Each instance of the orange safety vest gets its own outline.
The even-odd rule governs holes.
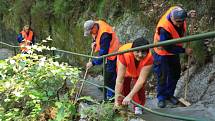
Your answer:
[[[30,29],[29,32],[28,36],[27,33],[24,31],[19,32],[22,34],[23,38],[29,41],[32,41],[33,37],[33,33]]]
[[[112,53],[117,52],[120,45],[120,43],[118,38],[116,34],[113,30],[112,27],[103,21],[100,20],[95,22],[99,24],[99,28],[96,38],[94,36],[94,38],[96,42],[95,52],[98,52],[100,49],[100,40],[103,33],[106,32],[110,34],[112,34],[112,40],[111,40],[109,49],[108,54]],[[113,60],[117,57],[115,56],[106,57],[110,60]]]
[[[126,72],[125,76],[133,77],[134,78],[138,78],[141,70],[142,68],[142,67],[146,66],[146,63],[149,63],[149,60],[152,64],[153,62],[153,57],[150,51],[145,58],[140,61],[138,66],[136,69],[135,62],[135,58],[133,52],[130,52],[122,54],[124,57],[126,64]],[[119,48],[119,51],[122,51],[130,49],[132,47],[132,43],[128,43],[124,45]],[[117,61],[117,67],[119,64],[119,60],[120,62],[119,57]]]
[[[20,48],[21,51],[24,52],[28,51],[28,48],[27,50],[26,46],[30,46],[31,41],[32,42],[33,37],[33,33],[30,29],[29,32],[28,36],[27,33],[24,31],[19,32],[21,33],[25,41],[24,41],[19,44]]]
[[[171,22],[167,19],[167,17],[173,9],[177,7],[178,6],[173,6],[175,7],[171,7],[161,18],[158,23],[157,28],[156,26],[156,31],[154,37],[154,44],[155,44],[160,41],[160,33],[159,35],[160,28],[163,28],[170,33],[174,40],[176,38],[180,38],[180,37],[178,33],[175,29]],[[154,50],[158,55],[173,55],[173,54],[168,52],[162,47],[155,47]],[[186,33],[186,22],[185,20],[183,25],[184,33]],[[182,48],[183,44],[181,43],[177,44],[175,45],[177,46],[181,46]]]

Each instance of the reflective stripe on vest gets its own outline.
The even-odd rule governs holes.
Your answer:
[[[176,38],[180,38],[180,37],[178,33],[175,29],[171,22],[167,19],[167,16],[170,14],[171,10],[172,10],[178,6],[173,6],[175,7],[171,7],[161,18],[158,23],[157,28],[156,26],[156,31],[154,37],[154,44],[155,44],[160,41],[159,29],[162,28],[169,32],[174,40]],[[168,52],[162,47],[155,47],[154,50],[158,55],[173,55],[173,54]],[[184,33],[186,33],[186,22],[185,20],[183,25]],[[175,45],[180,46],[182,47],[184,45],[180,43]]]
[[[95,22],[99,24],[99,29],[97,35],[97,37],[93,39],[97,40],[96,41],[96,45],[95,52],[98,52],[100,49],[100,40],[103,33],[106,32],[110,34],[112,34],[112,40],[110,41],[110,45],[109,49],[108,54],[112,53],[117,52],[120,46],[119,40],[116,34],[113,30],[112,27],[103,21],[99,20],[101,21],[97,21]],[[113,60],[117,57],[115,56],[106,57],[110,60]]]
[[[140,61],[137,68],[136,69],[135,62],[135,58],[133,52],[127,52],[129,53],[125,53],[123,54],[126,64],[126,74],[125,76],[133,77],[134,78],[138,78],[141,70],[143,66],[144,67],[148,61],[152,61],[152,55],[150,51],[145,58]],[[120,47],[119,50],[120,51],[127,50],[131,48],[132,47],[132,43],[127,43],[129,44],[126,44]],[[119,64],[119,57],[117,61],[117,67]]]

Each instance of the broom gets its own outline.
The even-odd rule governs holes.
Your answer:
[[[190,81],[189,74],[189,70],[190,66],[191,62],[190,64],[191,56],[188,55],[188,66],[187,75],[187,79],[185,81],[185,87],[184,94],[184,98],[180,98],[179,101],[184,105],[187,107],[191,105],[191,103],[187,101],[187,97],[188,83]],[[195,22],[194,16],[191,16],[191,24],[190,35],[193,35],[194,25],[194,20]],[[190,41],[187,45],[188,48],[190,48]]]

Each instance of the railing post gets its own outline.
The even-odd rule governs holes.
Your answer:
[[[16,47],[13,47],[14,53],[15,57],[17,53],[16,52]]]
[[[106,84],[105,75],[106,77],[105,72],[106,72],[105,68],[106,70],[105,65],[106,57],[103,57],[103,76],[104,80],[103,85],[103,95],[104,93],[103,97],[104,95],[104,100],[106,100],[106,91],[107,93]]]
[[[55,50],[52,50],[53,60],[54,62],[55,60]]]

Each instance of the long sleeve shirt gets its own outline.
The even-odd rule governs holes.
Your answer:
[[[169,52],[175,54],[184,53],[185,51],[186,50],[182,47],[181,47],[174,45],[166,45],[168,46],[163,46],[164,49]],[[162,27],[160,30],[160,41],[164,41],[168,40],[173,39],[170,33],[164,29]],[[185,33],[184,32],[182,27],[178,27],[174,25],[173,25],[177,32],[178,32],[180,37],[183,37],[181,36]],[[169,21],[173,24],[170,18],[170,16],[167,17]]]
[[[109,49],[111,40],[112,40],[112,34],[107,33],[103,33],[100,40],[100,48],[98,56],[100,56],[108,54]],[[116,69],[116,59],[114,60],[108,60],[107,58],[106,69],[108,72],[114,72]],[[102,57],[101,59],[93,59],[92,62],[93,65],[101,65],[103,61]]]

